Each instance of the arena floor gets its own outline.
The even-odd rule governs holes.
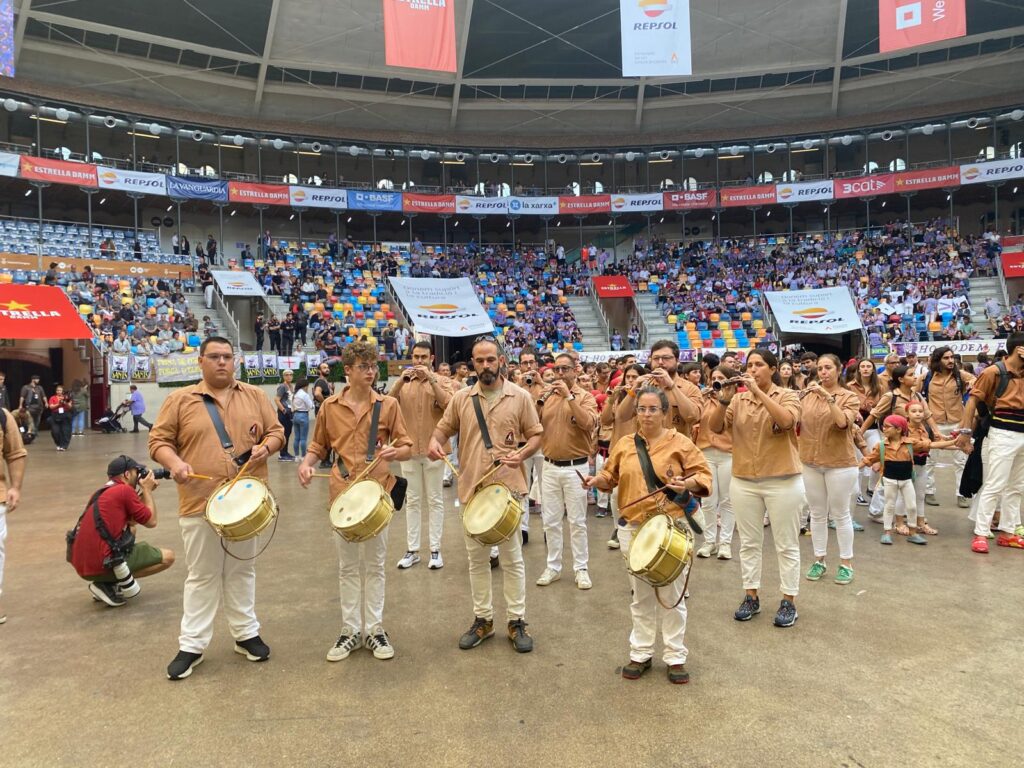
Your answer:
[[[144,581],[142,594],[121,609],[96,604],[63,557],[63,533],[72,525],[111,457],[124,452],[143,458],[147,435],[86,435],[59,455],[45,433],[30,449],[23,506],[10,516],[5,601],[8,622],[0,629],[0,766],[152,766],[452,765],[881,766],[1007,766],[1019,764],[1012,735],[1022,712],[1018,675],[1023,666],[1019,588],[1024,553],[993,547],[988,557],[971,554],[964,510],[939,508],[930,519],[943,532],[925,547],[878,545],[879,526],[857,535],[856,580],[849,586],[801,581],[799,624],[785,631],[770,625],[777,598],[772,587],[762,591],[766,611],[747,624],[731,618],[742,596],[738,561],[698,561],[690,586],[688,633],[690,685],[671,686],[657,655],[653,671],[633,683],[618,674],[628,654],[629,591],[621,555],[605,548],[611,521],[590,519],[592,591],[580,593],[568,576],[544,589],[533,585],[544,564],[540,517],[532,516],[527,561],[527,617],[537,650],[518,656],[500,634],[472,652],[458,651],[457,640],[472,620],[465,551],[455,508],[448,515],[442,571],[393,568],[404,549],[404,518],[390,526],[385,622],[398,654],[392,661],[376,661],[367,650],[332,665],[323,659],[339,630],[335,553],[326,514],[327,482],[303,492],[290,464],[272,463],[271,478],[283,512],[276,538],[259,560],[257,610],[273,658],[255,665],[236,654],[223,621],[203,663],[189,679],[171,684],[164,669],[177,650],[184,563]],[[157,490],[161,524],[143,538],[182,554],[172,482]],[[765,585],[777,584],[774,556],[766,558]],[[498,585],[495,616],[505,617]],[[802,539],[803,554],[810,562],[810,538]]]

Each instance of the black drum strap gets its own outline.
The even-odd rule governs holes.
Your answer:
[[[380,416],[382,409],[382,400],[377,400],[374,404],[371,413],[371,420],[368,438],[366,462],[371,463],[375,457],[377,444],[377,433],[379,428]],[[350,472],[344,462],[342,456],[338,453],[335,462],[339,472],[343,478],[348,479],[350,476]]]
[[[224,424],[217,407],[215,399],[211,395],[203,393],[202,396],[206,409],[213,423],[219,439],[224,450],[229,452],[233,450],[233,443],[227,432]]]
[[[639,433],[634,434],[634,440],[639,462],[649,491],[653,492],[665,485],[657,475],[654,469],[648,452],[646,443]],[[666,498],[681,508],[691,528],[699,535],[703,533],[703,529],[696,521],[689,509],[691,497],[688,492],[681,494],[666,488],[663,492]]]
[[[479,394],[471,396],[476,417],[485,448],[489,451],[493,450],[493,445],[486,423],[479,399]]]

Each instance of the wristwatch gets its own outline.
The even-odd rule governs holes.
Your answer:
[[[571,393],[567,399],[569,401],[574,401],[575,399],[575,395]]]

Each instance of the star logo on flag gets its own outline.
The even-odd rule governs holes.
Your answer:
[[[11,302],[4,303],[0,302],[0,307],[4,307],[8,311],[21,311],[28,310],[31,305],[25,304],[20,303],[16,301],[9,301]]]

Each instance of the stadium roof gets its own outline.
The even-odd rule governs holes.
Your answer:
[[[485,134],[529,139],[570,133],[611,136],[751,130],[766,126],[833,121],[860,115],[922,109],[948,113],[961,100],[1017,103],[1024,95],[1018,74],[1024,70],[1024,0],[978,0],[968,3],[968,36],[895,54],[879,54],[877,0],[691,0],[694,76],[670,81],[621,77],[618,0],[454,0],[459,71],[451,75],[384,66],[382,0],[164,0],[155,3],[132,0],[20,0],[16,24],[18,77],[40,85],[151,104],[165,108],[255,121],[289,121],[309,133],[392,129],[437,136]]]

